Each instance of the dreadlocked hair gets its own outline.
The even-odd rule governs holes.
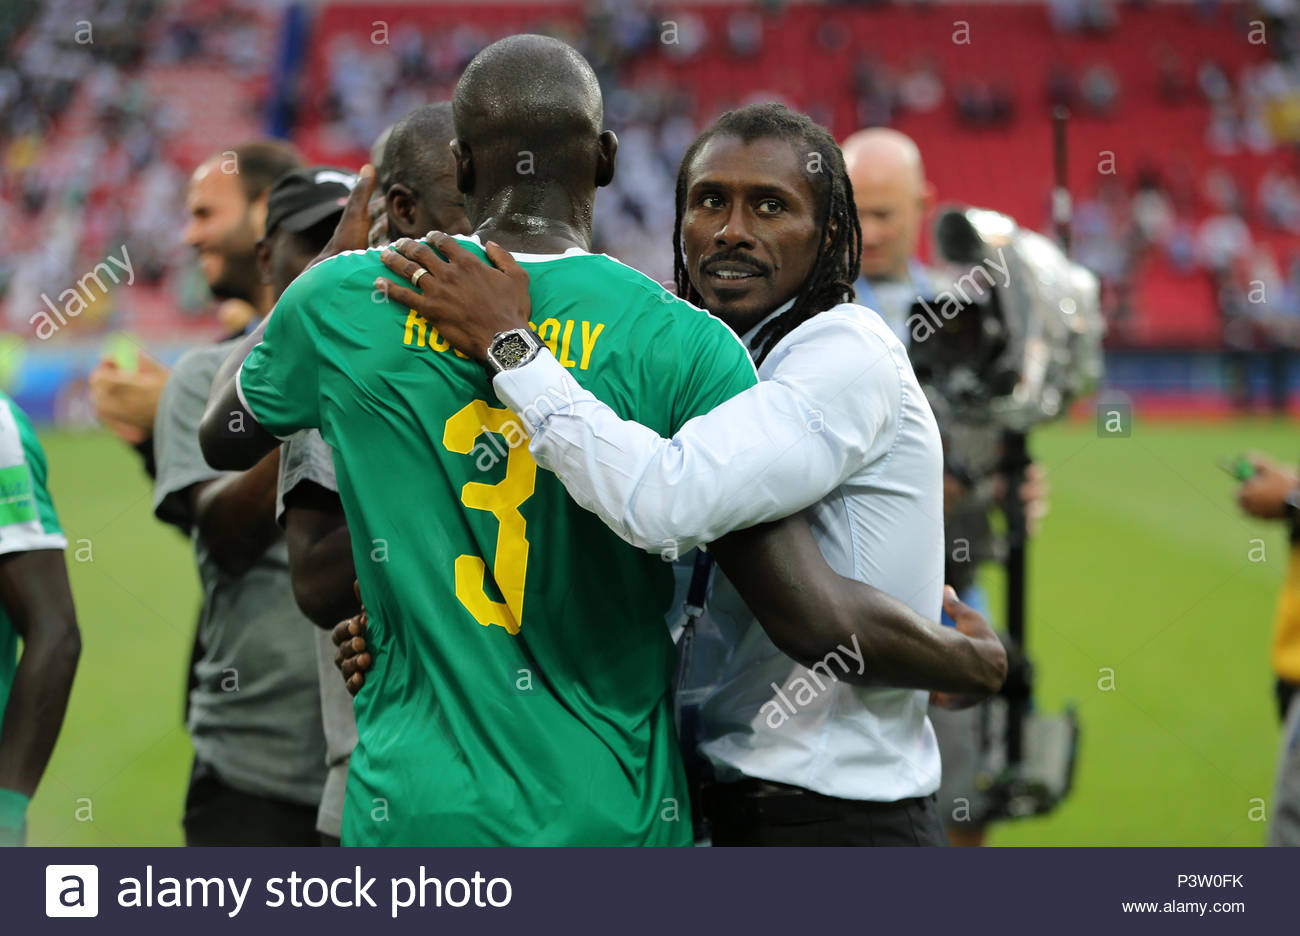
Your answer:
[[[789,309],[763,326],[755,340],[760,351],[756,363],[761,364],[772,348],[801,323],[841,302],[852,301],[860,267],[861,231],[852,190],[841,150],[828,131],[806,116],[775,102],[751,105],[726,112],[694,141],[683,157],[675,182],[674,277],[677,295],[701,307],[704,301],[689,278],[681,237],[690,168],[699,150],[715,135],[734,135],[747,144],[759,139],[773,137],[786,140],[803,156],[816,199],[819,249],[813,265]]]

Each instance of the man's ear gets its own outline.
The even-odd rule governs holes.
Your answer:
[[[403,236],[421,237],[427,232],[415,230],[415,219],[417,207],[415,194],[407,187],[400,183],[393,183],[385,194],[386,211],[391,226]]]
[[[267,239],[263,236],[257,243],[255,248],[257,260],[261,283],[270,284],[272,280],[271,269],[271,246]]]
[[[618,140],[614,132],[610,130],[604,130],[598,138],[598,152],[595,181],[596,187],[603,187],[609,185],[614,177]]]
[[[472,194],[474,183],[474,169],[470,147],[457,139],[453,139],[450,144],[451,149],[455,163],[457,189],[462,193],[468,195]]]
[[[823,250],[829,248],[838,232],[838,226],[835,218],[831,218],[828,222],[822,245]]]
[[[248,204],[248,216],[255,236],[260,239],[264,237],[264,231],[269,191],[263,193]]]

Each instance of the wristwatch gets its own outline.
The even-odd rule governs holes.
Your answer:
[[[529,328],[521,327],[497,333],[487,349],[487,368],[489,379],[504,371],[516,369],[532,361],[545,345]]]
[[[1297,520],[1300,515],[1300,487],[1296,487],[1289,491],[1284,498],[1284,516],[1290,525],[1293,533],[1297,530]]]

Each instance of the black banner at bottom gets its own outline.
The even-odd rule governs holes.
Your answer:
[[[1300,860],[1285,849],[1176,848],[940,849],[317,849],[29,848],[0,850],[0,890],[4,933],[63,931],[148,933],[271,932],[282,927],[309,926],[312,936],[378,925],[386,931],[520,934],[534,927],[565,934],[825,933],[845,925],[858,933],[886,927],[905,932],[953,932],[1262,933],[1294,931],[1300,905]]]

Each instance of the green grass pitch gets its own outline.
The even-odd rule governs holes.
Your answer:
[[[1035,433],[1031,448],[1050,473],[1053,509],[1030,553],[1030,648],[1037,665],[1040,707],[1052,710],[1073,699],[1083,720],[1083,743],[1075,791],[1065,805],[1049,817],[999,825],[992,834],[993,844],[1255,845],[1264,841],[1259,802],[1269,809],[1277,735],[1267,651],[1275,595],[1285,569],[1287,547],[1282,527],[1244,520],[1232,504],[1232,481],[1215,467],[1215,458],[1255,448],[1293,458],[1294,429],[1277,422],[1147,425],[1139,415],[1132,438],[1098,438],[1090,424],[1056,426]],[[181,842],[180,818],[191,751],[182,725],[183,683],[200,593],[187,542],[151,517],[151,490],[135,454],[107,434],[44,433],[52,489],[70,544],[68,558],[85,646],[62,737],[29,815],[32,844],[173,844]]]

